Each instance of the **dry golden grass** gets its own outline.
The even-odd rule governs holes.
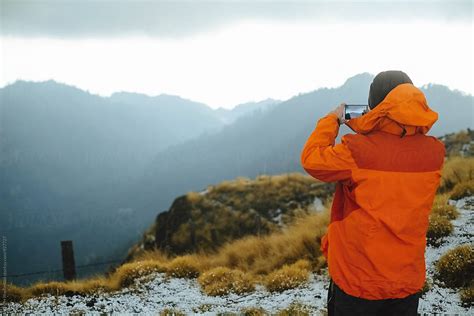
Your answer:
[[[449,196],[449,194],[438,194],[435,198],[432,209],[431,215],[441,216],[446,218],[450,220],[456,219],[459,215],[459,213],[456,208],[455,206],[451,205],[448,204]]]
[[[129,286],[133,284],[135,279],[148,275],[154,272],[164,272],[167,266],[162,263],[155,261],[148,260],[146,261],[134,262],[125,264],[121,266],[113,273],[109,277],[101,276],[97,276],[87,279],[62,282],[57,281],[45,282],[39,282],[26,288],[14,287],[12,292],[16,297],[20,297],[23,301],[29,298],[48,294],[56,296],[61,295],[88,295],[96,293],[116,291],[121,288]],[[16,301],[15,297],[11,298],[7,296],[7,301]]]
[[[460,298],[463,305],[472,306],[474,305],[474,282],[472,282],[469,287],[463,288],[460,292]]]
[[[450,194],[450,198],[454,200],[457,200],[462,198],[468,196],[474,195],[474,180],[468,180],[470,181],[466,181],[458,183],[457,183],[451,191]]]
[[[186,314],[178,309],[174,308],[173,309],[167,308],[166,308],[160,312],[159,315],[160,316],[185,316]]]
[[[65,282],[61,282],[53,281],[51,282],[34,284],[30,289],[30,293],[34,296],[39,296],[44,294],[59,295],[63,295],[67,291]]]
[[[197,255],[183,255],[185,256],[180,256],[173,259],[168,263],[166,271],[167,275],[174,277],[183,278],[194,278],[199,276],[201,268],[201,264],[199,259]]]
[[[301,303],[297,302],[293,302],[287,308],[280,310],[276,313],[276,316],[307,316],[311,315],[311,309],[309,308],[305,305]]]
[[[225,295],[232,292],[238,294],[254,291],[255,287],[255,283],[252,277],[240,270],[227,268],[228,267],[217,267],[203,273],[203,274],[199,276],[198,281],[206,294],[213,296]]]
[[[19,302],[23,301],[25,293],[24,289],[16,286],[7,282],[5,286],[4,280],[0,281],[0,288],[2,292],[2,298],[3,296],[3,290],[5,287],[5,300],[8,302]]]
[[[253,181],[246,177],[238,177],[233,180],[225,180],[214,186],[213,185],[213,189],[222,192],[233,192],[244,191],[246,186],[250,184]]]
[[[300,260],[290,265],[285,265],[281,268],[267,275],[264,282],[267,289],[272,292],[278,291],[279,292],[297,287],[307,282],[309,278],[309,273],[311,268],[311,264],[306,260]]]
[[[199,203],[203,198],[203,196],[197,192],[191,191],[186,194],[187,199],[192,203]]]
[[[78,280],[63,282],[54,281],[45,283],[41,282],[37,283],[26,289],[23,289],[23,298],[27,298],[33,296],[39,296],[46,294],[55,295],[55,296],[68,294],[75,295],[87,295],[100,292],[111,291],[119,288],[106,278],[101,276],[96,277],[84,280]]]
[[[305,259],[312,263],[311,270],[318,271],[325,263],[321,256],[318,240],[325,232],[329,219],[327,211],[319,213],[306,215],[296,219],[293,225],[282,231],[261,237],[255,236],[249,236],[227,243],[220,248],[218,252],[209,254],[202,252],[178,257],[170,259],[157,250],[140,255],[136,260],[171,260],[167,266],[167,273],[173,276],[186,277],[190,275],[196,276],[201,272],[217,267],[226,267],[239,270],[256,275],[261,274],[267,274],[279,268],[285,264],[293,262],[299,259]]]
[[[165,272],[168,270],[166,264],[159,261],[149,260],[144,261],[140,261],[129,263],[124,264],[117,269],[110,278],[109,284],[113,286],[111,287],[116,287],[120,288],[129,286],[133,284],[136,279],[150,274],[154,272]]]
[[[429,217],[429,224],[427,234],[427,240],[428,244],[435,246],[439,245],[441,238],[448,236],[453,232],[454,227],[448,218],[435,214],[431,214]]]
[[[321,267],[320,262],[318,259],[321,255],[318,240],[325,232],[329,220],[328,211],[319,213],[307,215],[304,217],[296,219],[293,225],[282,231],[260,237],[254,236],[248,236],[224,245],[217,254],[208,257],[209,265],[213,267],[222,266],[239,269],[254,274],[267,274],[283,266],[284,264],[291,263],[299,259],[306,259],[313,264],[312,269],[315,271]]]
[[[260,307],[249,307],[241,309],[241,310],[239,315],[246,316],[267,316],[271,315],[271,314]]]
[[[421,293],[422,295],[429,291],[432,287],[432,281],[427,277],[425,280],[425,282],[421,290]]]
[[[457,183],[467,182],[467,181],[474,180],[474,157],[451,157],[445,161],[443,166],[441,182],[440,186],[439,191],[443,193],[452,190]]]
[[[446,252],[439,260],[436,264],[436,277],[440,280],[444,282],[447,287],[461,287],[470,285],[474,280],[474,249],[472,245],[466,244],[457,247]]]

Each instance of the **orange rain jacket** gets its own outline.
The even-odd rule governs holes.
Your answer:
[[[328,229],[321,241],[321,249],[328,262],[329,273],[334,282],[345,292],[353,296],[371,300],[393,298],[402,298],[419,291],[425,283],[425,253],[428,218],[440,180],[445,153],[444,144],[435,137],[425,135],[438,118],[438,114],[429,108],[423,92],[410,83],[403,83],[392,89],[381,103],[364,115],[350,120],[346,124],[357,134],[347,134],[342,137],[340,144],[334,145],[339,126],[336,114],[331,113],[320,119],[305,144],[301,154],[301,163],[306,172],[318,179],[327,182],[337,181]]]

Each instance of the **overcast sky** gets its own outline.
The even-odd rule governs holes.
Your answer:
[[[472,94],[474,89],[473,78],[473,7],[471,1],[401,1],[395,2],[343,1],[285,1],[173,1],[54,1],[0,1],[1,87],[18,79],[35,80],[53,79],[105,96],[117,91],[132,91],[155,95],[162,93],[174,94],[207,104],[212,107],[232,107],[239,103],[264,99],[268,97],[285,100],[301,92],[311,91],[321,87],[337,87],[349,77],[362,72],[377,73],[384,70],[397,69],[405,71],[418,87],[430,82],[439,83]]]

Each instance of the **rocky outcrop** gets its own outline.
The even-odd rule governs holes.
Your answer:
[[[298,215],[312,211],[316,212],[322,210],[322,203],[331,197],[334,189],[333,184],[322,183],[309,176],[299,173],[290,173],[272,176],[261,175],[254,179],[240,177],[232,181],[224,181],[216,185],[209,186],[201,192],[190,192],[176,198],[168,210],[157,215],[155,222],[144,235],[140,243],[135,245],[130,251],[128,260],[142,251],[157,248],[170,254],[181,254],[194,252],[199,250],[206,251],[214,251],[225,243],[249,235],[263,235],[280,230],[291,222]]]

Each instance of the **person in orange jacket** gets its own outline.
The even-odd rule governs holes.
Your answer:
[[[370,86],[368,102],[370,110],[362,116],[345,121],[343,116],[344,103],[320,119],[307,140],[301,153],[301,164],[305,171],[315,178],[325,182],[337,182],[327,231],[321,240],[321,251],[327,260],[330,283],[328,294],[328,315],[417,315],[420,291],[425,281],[425,249],[429,215],[440,180],[445,154],[444,144],[435,137],[426,135],[438,118],[438,114],[429,107],[422,91],[414,86],[410,78],[402,71],[389,70],[377,74]],[[342,136],[340,144],[334,144],[340,127],[344,123],[356,133]]]

